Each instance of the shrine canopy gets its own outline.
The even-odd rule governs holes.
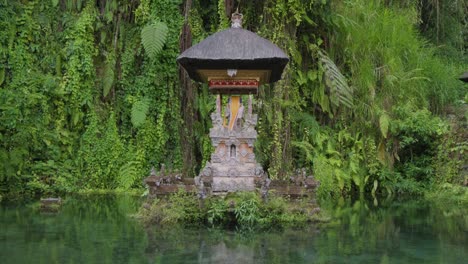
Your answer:
[[[459,81],[460,80],[466,83],[467,81],[468,83],[468,72],[464,72],[464,74],[463,74],[459,77]]]
[[[256,94],[259,86],[263,84],[272,83],[280,80],[283,71],[290,58],[278,47],[267,39],[263,38],[252,32],[241,28],[242,19],[242,15],[236,12],[232,16],[232,27],[228,29],[214,34],[208,37],[196,45],[186,50],[177,58],[177,62],[186,70],[190,78],[196,81],[208,83],[211,92],[223,94]]]

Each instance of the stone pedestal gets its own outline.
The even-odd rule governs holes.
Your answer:
[[[255,127],[257,120],[257,115],[253,114],[249,114],[242,120],[238,120],[234,128],[230,130],[222,124],[222,118],[219,112],[211,113],[213,126],[210,130],[210,137],[215,150],[211,157],[211,161],[208,162],[195,181],[201,192],[221,192],[250,191],[255,190],[255,180],[264,177],[264,172],[260,164],[256,162],[253,149],[257,134]]]

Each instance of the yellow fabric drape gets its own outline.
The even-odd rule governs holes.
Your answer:
[[[229,130],[232,130],[234,126],[235,122],[237,118],[238,112],[240,105],[240,96],[231,96],[231,106],[230,104],[231,113],[229,123]]]

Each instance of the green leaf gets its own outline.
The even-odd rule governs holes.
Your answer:
[[[387,138],[389,125],[390,121],[390,117],[385,113],[384,113],[380,116],[379,121],[380,130],[381,132],[383,137],[386,138]]]
[[[360,179],[359,175],[355,174],[352,174],[352,179],[355,185],[359,187],[360,187],[361,183],[361,177]]]
[[[58,5],[59,1],[60,0],[51,0],[52,6],[55,7]]]
[[[333,61],[323,52],[319,51],[318,54],[321,64],[321,66],[325,74],[325,83],[330,92],[330,102],[337,107],[340,105],[350,108],[354,107],[353,106],[353,88],[347,84],[347,80],[342,74],[339,69]]]
[[[137,128],[139,127],[145,122],[149,108],[149,100],[145,98],[143,99],[135,102],[132,107],[131,114],[131,121],[134,127]]]
[[[310,81],[315,81],[317,78],[317,71],[311,70],[310,69],[307,73],[307,77],[308,77]]]
[[[107,62],[104,69],[103,80],[103,96],[106,97],[109,93],[113,85],[114,81],[114,65],[111,63],[113,62]]]
[[[2,85],[5,79],[5,68],[0,68],[0,85]]]
[[[166,24],[162,22],[155,22],[145,26],[141,31],[141,35],[142,43],[146,52],[150,58],[154,59],[156,56],[162,49],[167,38],[168,28]]]
[[[73,125],[77,125],[78,122],[80,118],[80,112],[79,114],[78,110],[74,109],[72,113],[72,121]]]
[[[306,157],[306,160],[310,162],[313,160],[313,153],[314,149],[312,145],[308,142],[306,141],[292,141],[292,145],[300,150],[302,150]]]
[[[135,181],[138,177],[138,173],[137,169],[139,165],[140,164],[136,161],[129,161],[120,167],[118,178],[119,186],[120,187],[126,190],[130,189],[135,182]]]
[[[377,190],[378,186],[378,182],[379,181],[375,180],[374,181],[373,187],[371,192],[373,197],[375,197],[375,194]]]

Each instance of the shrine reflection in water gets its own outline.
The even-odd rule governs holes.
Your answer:
[[[193,229],[178,227],[165,228],[155,227],[145,229],[128,215],[136,212],[140,203],[139,199],[125,196],[68,197],[60,212],[53,214],[45,214],[40,212],[31,205],[3,204],[0,210],[0,255],[3,263],[447,263],[463,263],[468,257],[467,218],[466,209],[458,207],[439,209],[421,201],[389,202],[378,207],[364,201],[342,202],[338,205],[334,205],[330,211],[334,220],[326,225],[297,230],[274,230],[257,232],[245,230],[225,230],[201,228]]]

